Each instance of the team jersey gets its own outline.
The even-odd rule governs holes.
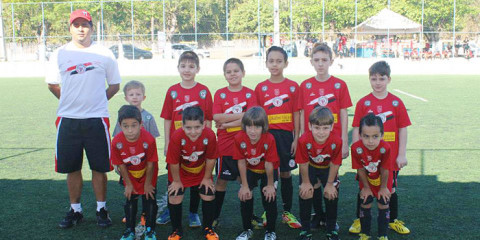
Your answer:
[[[265,161],[273,163],[274,169],[277,169],[279,165],[279,158],[277,152],[275,140],[272,134],[268,133],[263,133],[257,143],[252,144],[249,137],[244,131],[239,131],[235,137],[235,142],[233,158],[236,160],[240,160],[245,159],[247,164],[247,168],[254,172],[261,173],[265,173]]]
[[[144,190],[144,186],[146,178],[146,172],[147,162],[154,162],[154,169],[151,182],[154,187],[156,187],[158,171],[158,157],[155,139],[152,135],[145,130],[141,128],[139,139],[133,143],[126,140],[125,136],[122,131],[114,137],[111,146],[111,160],[112,164],[117,165],[125,164],[128,171],[128,176],[137,194],[145,194]]]
[[[333,76],[332,76],[324,82],[320,82],[314,77],[309,78],[301,83],[300,87],[298,104],[300,109],[303,109],[304,119],[304,127],[305,131],[309,130],[308,124],[309,122],[309,116],[314,108],[323,106],[328,108],[331,110],[334,117],[334,127],[332,133],[338,137],[342,137],[342,128],[340,118],[340,110],[345,109],[352,106],[352,102],[350,96],[347,85],[344,81]]]
[[[312,166],[316,168],[328,168],[330,163],[330,162],[336,165],[342,165],[342,141],[340,137],[331,134],[323,144],[317,143],[314,138],[311,131],[307,131],[299,138],[298,143],[297,152],[295,157],[295,161],[299,164],[308,163]]]
[[[215,94],[214,99],[213,111],[213,115],[218,114],[233,114],[244,113],[249,108],[253,106],[257,105],[255,94],[252,90],[246,87],[242,87],[241,91],[235,92],[230,91],[227,86],[226,88],[219,89]],[[224,129],[217,129],[218,143],[218,150],[220,156],[233,156],[234,137],[241,129],[240,125],[239,127],[235,127]]]
[[[155,120],[152,114],[151,114],[147,111],[144,109],[143,108],[141,112],[142,120],[142,127],[154,137],[156,138],[160,136]],[[121,133],[121,128],[119,123],[117,120],[117,123],[114,129],[112,136],[116,136],[120,131]]]
[[[360,140],[351,145],[352,169],[359,169],[364,168],[367,173],[367,178],[369,185],[375,187],[377,192],[381,184],[381,176],[380,167],[387,170],[393,170],[394,161],[393,160],[390,153],[391,149],[389,144],[382,140],[381,140],[379,145],[376,149],[372,150],[367,149],[363,144],[361,140]],[[389,179],[387,187],[390,191],[392,187],[392,182],[393,175],[391,171],[389,173]],[[359,181],[360,189],[363,189],[363,185],[362,181]]]
[[[183,88],[180,83],[174,85],[169,88],[167,92],[161,114],[160,116],[166,120],[171,120],[172,124],[170,128],[170,137],[172,136],[174,131],[182,127],[182,114],[184,109],[191,106],[199,106],[203,110],[204,114],[204,120],[210,121],[213,119],[212,114],[212,97],[209,89],[205,86],[197,82],[195,86],[189,89]]]
[[[358,101],[356,105],[354,118],[352,125],[354,127],[359,127],[361,118],[370,113],[380,116],[384,125],[384,135],[383,140],[389,143],[391,150],[391,157],[395,163],[398,155],[399,140],[398,135],[400,128],[404,128],[410,126],[411,124],[406,108],[402,101],[396,96],[390,93],[388,93],[387,97],[383,99],[378,99],[371,93]],[[394,164],[394,169],[392,170],[399,171],[398,164]]]
[[[45,82],[49,84],[60,84],[60,98],[56,116],[77,119],[109,117],[108,108],[108,100],[106,94],[105,82],[109,85],[120,84],[121,80],[117,62],[112,52],[107,48],[94,42],[87,48],[77,48],[73,42],[69,42],[54,51],[47,67]]]
[[[201,134],[194,143],[185,133],[183,129],[179,129],[174,132],[169,143],[166,159],[166,161],[169,165],[168,178],[171,183],[173,180],[170,169],[171,164],[179,164],[180,167],[179,172],[181,181],[184,187],[189,187],[199,185],[203,178],[205,173],[206,159],[217,159],[217,145],[215,133],[210,128],[204,128]]]
[[[268,79],[258,84],[255,89],[258,105],[264,108],[267,114],[269,123],[269,129],[276,129],[289,131],[293,131],[294,129],[293,113],[299,111],[297,102],[298,94],[298,89],[299,87],[297,83],[286,78],[281,83],[273,83]]]

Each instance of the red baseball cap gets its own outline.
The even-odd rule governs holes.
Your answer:
[[[70,19],[69,21],[71,25],[72,23],[72,22],[79,18],[82,18],[90,22],[92,21],[92,20],[91,16],[89,12],[83,9],[78,9],[74,11],[70,14]]]

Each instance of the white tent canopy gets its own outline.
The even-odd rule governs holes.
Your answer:
[[[395,34],[399,34],[420,33],[422,29],[421,25],[397,13],[385,8],[375,15],[369,18],[355,27],[358,33],[363,33],[379,35]]]

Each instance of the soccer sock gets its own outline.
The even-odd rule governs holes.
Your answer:
[[[243,202],[244,201],[240,201],[241,214],[242,218],[243,230],[252,229],[251,218],[252,220],[253,210],[253,198]]]
[[[325,219],[325,213],[323,210],[323,201],[322,190],[320,186],[318,189],[314,189],[313,200],[313,205],[314,211],[317,217],[321,218],[323,222]]]
[[[360,197],[360,193],[357,194],[356,214],[357,218],[360,218],[360,206],[362,201]]]
[[[389,209],[380,209],[379,208],[377,221],[378,225],[378,237],[387,236],[387,229],[390,216],[390,212]]]
[[[359,218],[360,218],[361,228],[361,233],[365,234],[368,236],[370,236],[371,223],[371,210],[369,207],[368,209],[366,208],[360,207]]]
[[[97,201],[97,212],[101,210],[101,208],[105,208],[106,211],[106,203],[104,200],[103,202]]]
[[[145,214],[146,214],[147,210],[146,205],[147,207],[148,202],[147,204],[146,199],[144,196],[146,195],[143,195],[141,202],[142,200],[142,212],[140,213]]]
[[[335,231],[335,229],[337,218],[338,198],[338,197],[332,200],[329,200],[325,198],[324,197],[326,209],[326,227],[327,233],[334,231]]]
[[[142,197],[142,202],[145,203],[143,210],[145,210],[146,215],[145,213],[146,224],[145,222],[146,227],[150,227],[152,231],[154,231],[156,223],[155,222],[158,210],[158,206],[156,203],[156,199],[151,199],[151,198],[147,200],[144,194]]]
[[[136,197],[132,196],[130,200],[127,200],[124,207],[126,222],[126,227],[132,229],[136,228],[135,227],[135,225],[137,210],[138,199]]]
[[[215,214],[214,219],[218,219],[220,215],[224,200],[226,192],[224,191],[216,191],[215,194],[215,203],[216,207],[215,210]]]
[[[214,219],[215,211],[215,200],[208,201],[202,200],[202,206],[203,224],[203,228],[212,228],[212,224]]]
[[[168,203],[168,207],[169,207],[171,221],[172,227],[172,232],[177,231],[180,233],[182,233],[182,203],[178,204],[174,204]]]
[[[310,232],[310,218],[313,199],[312,198],[306,199],[299,198],[300,215],[301,227],[302,231],[307,231],[309,234]]]
[[[286,211],[290,212],[291,210],[293,198],[293,191],[292,178],[291,176],[288,178],[281,178],[281,192],[283,204],[283,210]]]
[[[75,204],[71,204],[71,208],[75,211],[73,212],[82,212],[82,210],[81,203],[73,203]]]
[[[396,191],[395,193],[391,194],[389,205],[390,211],[390,222],[394,222],[394,220],[398,218],[398,196]]]
[[[268,232],[275,232],[275,228],[277,216],[277,207],[276,198],[272,201],[271,202],[267,202],[265,197],[262,193],[262,200],[263,204],[265,207],[267,221],[267,225],[266,228]]]
[[[190,207],[189,211],[192,213],[198,213],[198,210],[200,202],[199,190],[197,186],[193,186],[195,187],[190,187]]]

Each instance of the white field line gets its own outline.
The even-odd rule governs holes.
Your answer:
[[[416,96],[412,94],[410,94],[406,92],[396,89],[393,89],[396,91],[402,94],[409,96],[413,98],[418,99],[424,102],[428,102],[428,100],[424,98]]]

